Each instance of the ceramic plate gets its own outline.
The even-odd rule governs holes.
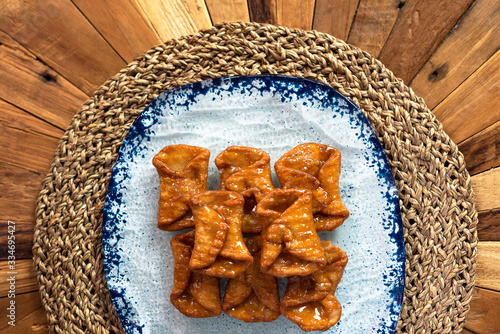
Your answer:
[[[272,166],[281,155],[300,143],[313,142],[331,145],[340,150],[342,155],[342,167],[340,181],[341,197],[351,215],[335,232],[320,232],[320,238],[339,246],[348,254],[349,261],[336,295],[342,306],[342,319],[326,333],[394,333],[403,297],[405,257],[398,194],[385,154],[369,123],[361,111],[349,100],[327,85],[314,81],[282,76],[251,76],[209,80],[167,91],[150,103],[132,125],[121,147],[110,178],[104,211],[103,236],[104,268],[114,304],[127,333],[302,333],[298,326],[282,316],[272,323],[245,323],[224,314],[215,318],[194,319],[183,316],[170,304],[169,297],[173,283],[173,259],[169,242],[174,233],[158,230],[157,215],[160,182],[151,160],[164,146],[183,143],[208,148],[211,153],[208,181],[208,189],[218,189],[219,177],[214,161],[215,156],[230,145],[241,145],[259,148],[269,153]],[[273,170],[273,181],[278,184]],[[285,282],[280,287],[283,294]]]

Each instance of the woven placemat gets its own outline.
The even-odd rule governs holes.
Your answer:
[[[56,333],[103,333],[123,331],[110,297],[103,270],[101,240],[102,210],[111,170],[121,143],[134,119],[149,102],[165,90],[206,79],[230,76],[272,73],[314,79],[328,84],[356,103],[365,113],[376,132],[388,157],[399,192],[404,228],[406,259],[405,294],[397,328],[397,333],[454,333],[462,331],[472,294],[476,266],[477,216],[472,199],[470,180],[463,157],[424,102],[378,61],[368,54],[326,34],[268,25],[239,22],[219,25],[191,36],[180,38],[152,48],[110,79],[89,99],[75,116],[60,142],[38,200],[33,252],[42,299],[51,329]]]

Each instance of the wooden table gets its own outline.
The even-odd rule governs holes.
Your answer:
[[[0,5],[0,264],[1,271],[0,296],[0,332],[5,333],[31,332],[47,334],[48,328],[31,259],[31,251],[36,199],[58,142],[74,114],[84,102],[105,80],[153,45],[221,22],[238,20],[271,23],[328,33],[373,54],[423,98],[463,153],[471,176],[479,218],[478,262],[476,276],[477,285],[466,324],[466,333],[500,333],[500,51],[500,1],[489,0],[234,0],[3,0]],[[7,251],[8,221],[16,227],[16,327],[8,326],[5,312],[9,304],[7,277],[9,255]]]

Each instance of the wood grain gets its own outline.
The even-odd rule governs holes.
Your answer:
[[[28,113],[0,99],[0,123],[4,123],[13,128],[22,129],[28,132],[50,136],[58,139],[65,133],[62,130],[41,119],[39,119]]]
[[[41,173],[0,162],[0,220],[11,220],[15,222],[22,221],[35,222],[35,208],[38,195],[41,189],[41,185],[45,175]]]
[[[381,52],[379,58],[381,62],[407,83],[409,83],[417,73],[467,9],[473,0],[457,0],[453,1],[445,0],[420,0],[418,1],[409,1],[404,8],[401,14]]]
[[[15,253],[16,261],[23,259],[28,259],[31,264],[33,263],[32,257],[33,257],[31,249],[33,244],[33,238],[35,223],[33,220],[28,222],[11,219],[7,220],[2,220],[0,223],[0,261],[8,260],[8,256],[11,255],[7,252],[8,250],[8,238],[11,234],[8,233],[8,221],[15,223],[15,230],[14,234],[15,238],[16,251]],[[34,216],[34,210],[32,214]]]
[[[353,45],[360,48],[376,57],[378,57],[393,27],[397,20],[405,1],[398,0],[360,0],[355,18],[349,35],[348,42]]]
[[[325,33],[327,33],[335,37],[346,41],[348,37],[351,26],[358,7],[359,0],[316,0],[313,27],[313,29]]]
[[[71,0],[113,48],[126,62],[130,62],[153,46],[161,43],[161,40],[144,16],[142,11],[134,0],[102,0],[98,1],[78,0]]]
[[[92,94],[107,78],[114,74],[124,66],[124,62],[72,3],[68,0],[20,1],[14,1],[8,0],[0,12],[0,29],[29,50],[44,62],[79,88],[88,95]]]
[[[225,22],[240,21],[248,22],[250,19],[248,5],[246,0],[205,0],[208,9],[212,24],[216,24]]]
[[[466,139],[500,120],[500,84],[500,50],[476,71],[444,100],[432,110],[433,112],[443,124],[444,129],[451,138],[453,140],[458,143]]]
[[[2,136],[0,136],[0,161],[14,166],[25,168],[25,171],[19,170],[19,173],[13,172],[11,167],[5,167],[0,173],[8,173],[9,177],[15,178],[7,182],[17,182],[31,184],[30,181],[34,174],[38,176],[34,178],[39,182],[39,173],[45,173],[49,165],[63,131],[51,125],[46,122],[31,115],[18,108],[0,100],[0,131],[2,131]],[[22,193],[11,193],[8,189],[17,186],[14,184],[5,184],[7,194],[13,195],[26,196],[30,197],[30,194]],[[27,216],[10,216],[5,218],[25,219]],[[0,215],[6,214],[5,212],[11,212],[9,208],[6,208]],[[7,203],[18,199],[4,200]],[[27,204],[21,200],[20,204]],[[12,208],[18,207],[18,205],[13,205]],[[1,185],[5,181],[0,181]],[[27,179],[20,178],[25,176]],[[18,185],[22,190],[22,186]],[[0,197],[4,195],[0,193]]]
[[[500,240],[495,242],[479,242],[477,248],[477,255],[476,286],[493,290],[500,291]]]
[[[314,14],[315,0],[277,0],[277,24],[285,26],[289,28],[298,28],[306,30],[311,30],[313,21]]]
[[[19,107],[51,124],[63,129],[67,127],[74,114],[88,97],[83,92],[53,70],[25,48],[4,33],[0,31],[0,57],[1,61],[0,72],[0,98]],[[10,107],[1,101],[0,109],[9,111]]]
[[[471,181],[474,195],[474,200],[476,204],[476,209],[479,211],[500,208],[500,167],[478,174],[471,177]]]
[[[6,163],[40,173],[45,173],[48,169],[59,140],[53,137],[12,127],[7,123],[0,122],[0,133],[3,133],[0,137],[0,162]],[[43,122],[33,117],[32,123],[39,122]]]
[[[484,211],[478,213],[478,224],[477,228],[478,234],[478,239],[481,241],[500,241],[500,207],[499,209],[495,209]]]
[[[464,156],[466,163],[467,169],[471,175],[479,173],[492,168],[500,166],[500,121],[497,122],[459,144],[458,147]]]
[[[474,2],[450,33],[443,41],[411,82],[410,87],[420,96],[424,97],[428,107],[432,109],[448,95],[469,76],[498,50],[500,46],[500,3],[495,0],[482,0]]]
[[[12,157],[14,161],[7,163],[0,162],[0,219],[4,220],[23,221],[34,222],[35,203],[40,189],[44,174],[32,168],[33,162],[28,162],[24,165],[30,165],[26,168],[20,168],[17,163],[18,152],[16,152]],[[56,145],[63,133],[61,130],[19,109],[0,100],[0,127],[12,129],[14,131],[17,142],[11,142],[12,138],[1,136],[0,141],[6,140],[6,147],[0,148],[0,151],[5,150],[14,145],[24,147],[28,152],[31,147],[30,139],[39,137],[44,138],[43,142],[48,141],[53,148]],[[54,151],[44,150],[45,165],[50,161]],[[29,136],[24,136],[24,134],[29,134]]]
[[[500,317],[497,316],[500,314],[500,292],[479,288],[474,289],[472,300],[470,304],[470,311],[467,316],[465,326],[466,328],[475,333],[481,334],[500,333]]]
[[[188,1],[178,0],[135,0],[138,5],[163,42],[167,41],[171,39],[195,33],[202,28],[207,28],[212,25],[207,8],[203,0],[192,0]]]
[[[38,291],[39,286],[37,280],[35,271],[33,265],[33,261],[29,259],[20,260],[16,259],[15,264],[15,268],[13,271],[8,261],[0,261],[0,279],[2,283],[0,286],[0,298],[8,297],[9,291],[14,291],[15,295],[18,295],[29,292]],[[15,277],[15,289],[10,290],[10,284],[5,284],[10,277]]]
[[[477,334],[473,332],[465,328],[464,328],[461,333],[462,334]]]
[[[49,332],[47,318],[41,300],[39,291],[32,292],[18,295],[17,294],[15,299],[16,305],[16,318],[15,327],[9,326],[7,322],[8,318],[3,315],[0,324],[0,332],[3,334],[17,334],[21,333],[44,334],[48,334]],[[6,310],[10,303],[11,299],[7,298],[0,298],[0,310]]]
[[[248,0],[249,11],[250,15],[250,20],[253,22],[263,23],[276,24],[277,22],[277,0]]]

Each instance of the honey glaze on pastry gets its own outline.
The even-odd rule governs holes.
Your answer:
[[[194,222],[192,214],[189,207],[189,201],[192,196],[201,192],[206,191],[208,168],[208,164],[210,152],[204,148],[186,145],[173,145],[164,147],[153,159],[153,164],[156,168],[160,179],[160,193],[158,217],[158,227],[163,230],[172,231],[180,230],[194,227]]]
[[[330,242],[323,241],[324,252],[327,258],[327,265],[318,271],[308,276],[294,276],[288,278],[288,284],[283,299],[280,304],[281,311],[284,316],[295,323],[304,331],[324,331],[330,328],[340,320],[341,314],[341,306],[334,295],[348,261],[347,255],[339,248],[330,244]]]
[[[199,318],[217,316],[221,314],[221,306],[219,278],[212,277],[197,273],[191,272],[188,267],[194,243],[194,230],[173,237],[171,241],[171,246],[174,257],[174,284],[170,298],[172,304],[185,316]]]
[[[300,144],[282,156],[275,164],[275,169],[283,189],[275,189],[271,180],[270,157],[265,151],[248,147],[230,146],[214,159],[220,175],[220,191],[206,191],[207,183],[209,151],[203,148],[185,145],[167,146],[153,158],[153,163],[159,174],[161,187],[158,216],[158,227],[164,230],[171,231],[195,227],[191,231],[172,237],[171,244],[174,260],[174,285],[170,298],[173,305],[183,314],[189,317],[213,317],[225,313],[244,322],[271,322],[282,314],[305,331],[327,330],[339,321],[342,307],[334,295],[347,263],[347,255],[339,248],[319,239],[317,231],[332,230],[341,225],[350,214],[340,199],[339,183],[340,167],[340,152],[327,144]],[[288,285],[283,299],[280,303],[277,277],[288,277]],[[220,277],[229,278],[221,306],[219,281]],[[260,234],[243,239],[243,233]]]
[[[277,278],[268,274],[260,272],[260,253],[262,241],[260,236],[254,236],[246,239],[247,246],[254,258],[252,265],[243,273],[233,279],[230,279],[226,287],[222,308],[225,313],[237,319],[247,322],[268,322],[273,321],[280,316],[279,303],[279,294]]]
[[[192,196],[190,204],[195,223],[195,236],[193,252],[188,267],[193,271],[216,277],[234,278],[243,272],[251,265],[253,258],[244,242],[241,227],[243,213],[244,197],[239,193],[227,191],[209,191]]]
[[[261,271],[277,277],[286,277],[296,275],[308,275],[322,267],[326,264],[326,259],[318,236],[314,227],[312,207],[312,192],[305,189],[276,189],[263,198],[255,210],[261,219],[262,231]]]
[[[349,215],[348,211],[340,199],[339,180],[341,168],[341,155],[340,151],[331,146],[314,143],[305,143],[297,146],[283,155],[275,164],[275,170],[281,185],[284,189],[295,188],[308,189],[313,192],[313,208],[316,231],[331,231],[340,226]]]
[[[255,212],[255,206],[265,195],[274,189],[271,178],[270,161],[269,155],[265,152],[259,149],[241,146],[230,146],[216,157],[215,162],[220,174],[220,189],[233,191],[241,193],[245,199],[245,207],[242,227],[243,233],[260,233],[260,224]]]

